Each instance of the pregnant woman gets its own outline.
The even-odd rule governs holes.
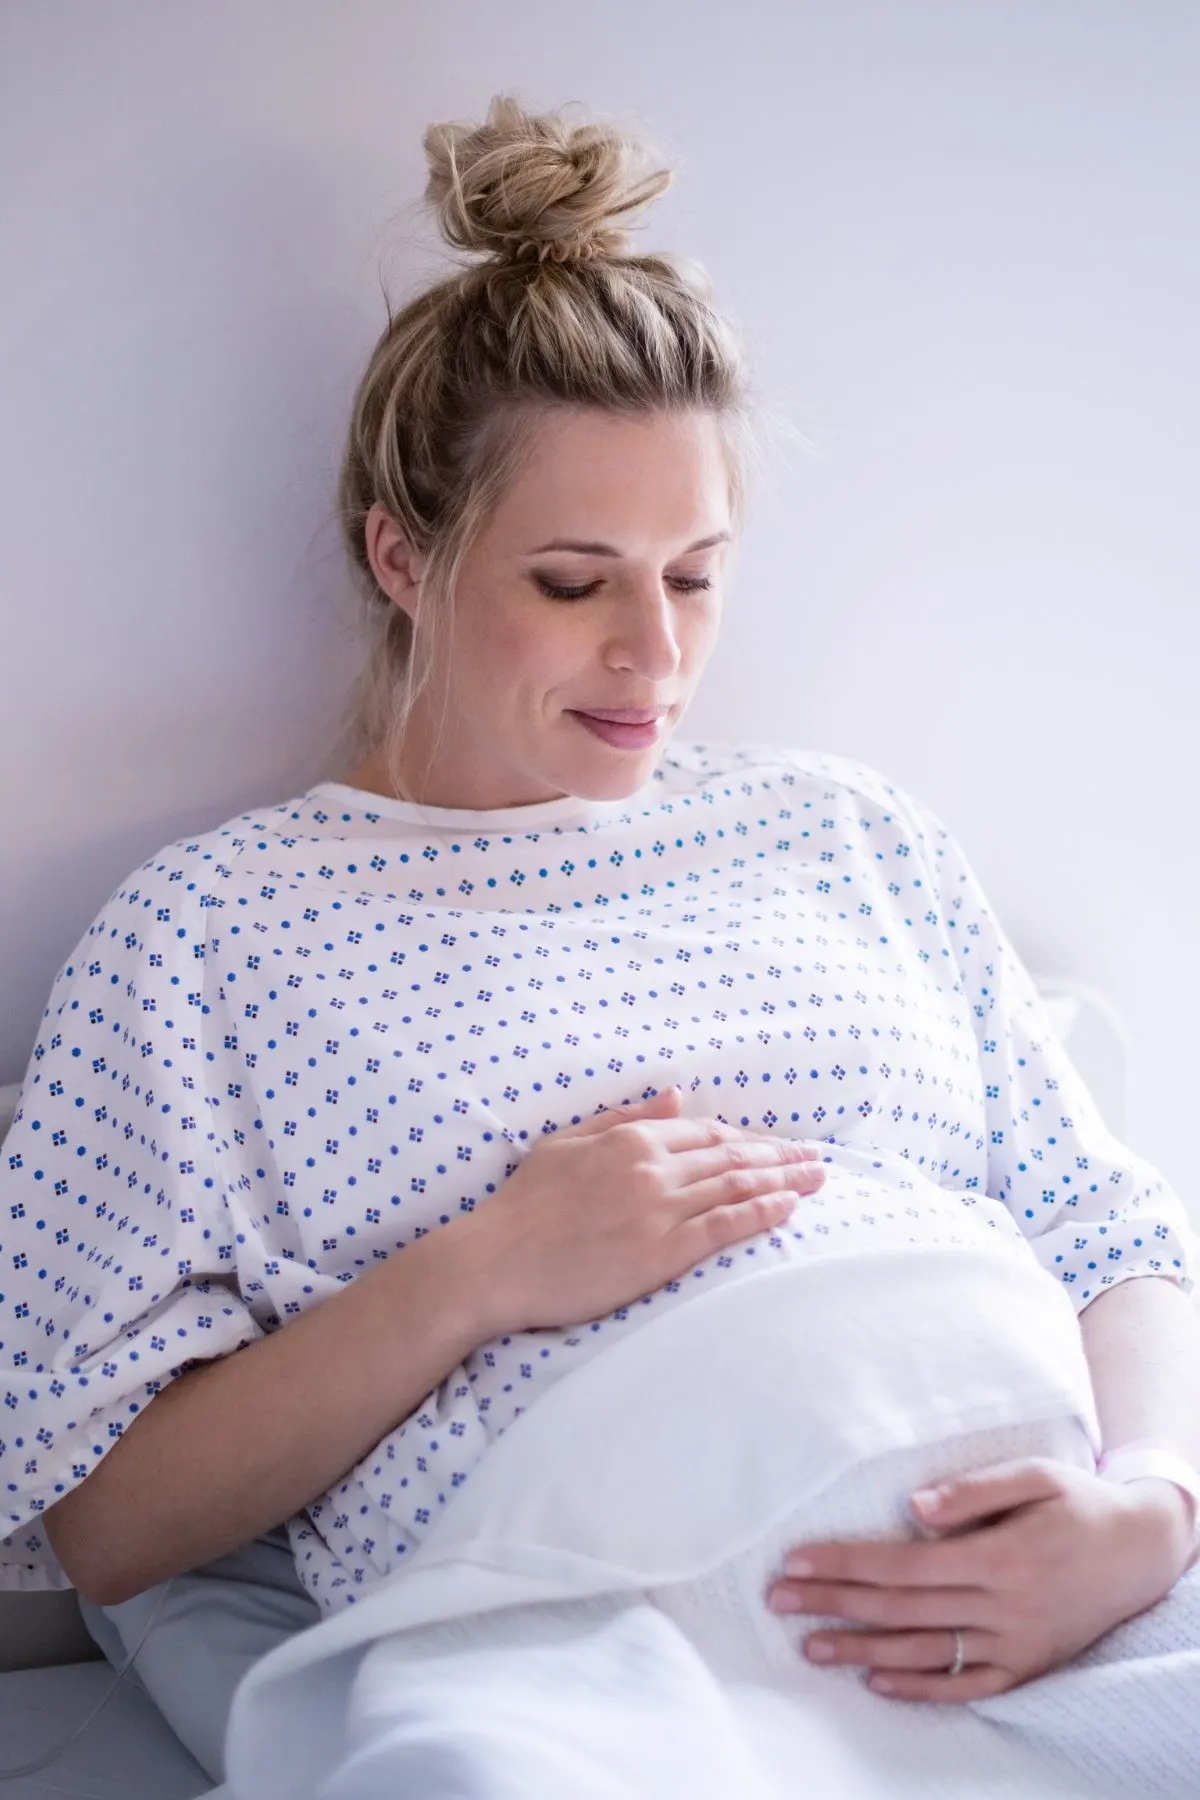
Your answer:
[[[928,809],[869,769],[818,753],[680,745],[675,732],[715,645],[752,445],[742,355],[697,273],[631,249],[624,227],[668,183],[621,134],[498,102],[483,125],[429,131],[430,197],[466,264],[391,318],[358,389],[340,487],[341,520],[374,630],[343,776],[162,850],[116,891],[56,980],[0,1172],[3,1558],[16,1584],[74,1583],[99,1641],[119,1660],[170,1578],[144,1680],[179,1733],[218,1779],[231,1691],[254,1658],[322,1617],[313,1645],[385,1596],[416,1593],[441,1544],[501,1528],[522,1489],[524,1542],[615,1573],[711,1669],[728,1655],[798,1673],[887,1715],[899,1700],[987,1703],[1061,1667],[1168,1595],[1193,1558],[1200,1436],[1190,1237],[1179,1199],[1103,1126],[958,845]],[[330,1768],[330,1795],[444,1791],[390,1755],[370,1694],[415,1688],[386,1665],[409,1620],[375,1628],[357,1701],[360,1763]],[[752,1445],[728,1400],[734,1387],[775,1410]]]

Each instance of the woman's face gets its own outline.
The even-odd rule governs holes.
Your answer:
[[[717,423],[704,412],[631,417],[581,410],[550,415],[538,429],[532,449],[464,561],[441,658],[405,741],[402,763],[416,797],[432,805],[486,808],[536,803],[567,794],[616,800],[633,793],[649,778],[693,693],[715,641],[731,533],[728,465]]]

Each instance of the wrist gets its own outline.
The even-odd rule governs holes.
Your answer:
[[[1190,1568],[1200,1554],[1197,1529],[1196,1503],[1190,1494],[1165,1477],[1146,1474],[1121,1484],[1133,1518],[1137,1520],[1138,1530],[1158,1543],[1174,1569],[1173,1580]]]
[[[1096,1470],[1102,1480],[1124,1488],[1149,1530],[1157,1520],[1158,1528],[1168,1532],[1175,1561],[1174,1579],[1195,1563],[1200,1552],[1200,1473],[1180,1452],[1151,1439],[1137,1439],[1102,1453]]]
[[[476,1214],[465,1214],[397,1249],[361,1280],[345,1289],[346,1302],[367,1309],[365,1328],[371,1335],[377,1354],[411,1368],[414,1341],[422,1346],[422,1357],[440,1380],[484,1343],[511,1328],[500,1319],[499,1297],[490,1278],[490,1253],[483,1234],[475,1229]]]
[[[450,1312],[465,1343],[464,1355],[491,1339],[525,1328],[519,1303],[504,1274],[503,1245],[498,1235],[501,1228],[495,1209],[484,1208],[466,1214],[434,1233],[429,1241],[439,1254],[445,1305]]]

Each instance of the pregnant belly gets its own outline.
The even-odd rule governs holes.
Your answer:
[[[758,1398],[768,1392],[780,1418],[776,1430],[820,1440],[825,1397],[836,1394],[846,1454],[866,1453],[893,1428],[882,1423],[887,1410],[903,1441],[914,1441],[923,1415],[953,1422],[990,1405],[1008,1419],[1045,1376],[1049,1344],[1066,1345],[1070,1378],[1088,1388],[1075,1316],[1065,1292],[1044,1273],[1008,1213],[994,1201],[944,1190],[901,1161],[830,1144],[823,1188],[800,1202],[788,1223],[707,1259],[665,1286],[603,1318],[561,1329],[514,1333],[476,1349],[390,1440],[379,1473],[389,1490],[391,1518],[412,1551],[456,1513],[514,1426],[538,1421],[550,1404],[583,1405],[592,1369],[620,1368],[645,1339],[646,1364],[636,1379],[635,1417],[602,1428],[624,1436],[678,1402],[678,1383],[719,1381],[735,1366]],[[990,1384],[985,1401],[965,1380],[963,1346],[984,1341]],[[757,1346],[759,1295],[775,1334],[770,1349]],[[984,1303],[999,1279],[1005,1301],[999,1314]],[[1036,1380],[1022,1363],[1034,1346]]]
[[[435,1537],[441,1554],[481,1533],[490,1544],[527,1545],[620,1568],[635,1585],[677,1580],[728,1557],[844,1474],[892,1452],[945,1444],[988,1429],[1029,1429],[1060,1421],[1083,1452],[1098,1439],[1090,1382],[1074,1311],[1064,1292],[1033,1263],[964,1244],[873,1251],[817,1262],[779,1262],[756,1279],[710,1289],[693,1303],[658,1317],[552,1387],[489,1451]]]
[[[903,1159],[872,1150],[829,1144],[823,1152],[824,1183],[815,1193],[801,1196],[789,1221],[710,1257],[657,1290],[602,1318],[577,1326],[517,1333],[481,1347],[467,1360],[467,1378],[490,1438],[495,1438],[560,1379],[653,1320],[732,1286],[755,1281],[776,1268],[893,1252],[956,1248],[1013,1261],[1048,1283],[1013,1218],[1001,1204],[981,1194],[943,1189]]]
[[[456,1619],[455,1641],[469,1643],[481,1613],[532,1603],[642,1590],[679,1619],[694,1643],[731,1644],[750,1674],[798,1665],[793,1646],[763,1631],[765,1579],[786,1543],[823,1530],[888,1531],[912,1486],[930,1473],[996,1454],[1048,1453],[1085,1466],[1094,1423],[1078,1328],[1068,1298],[1036,1265],[972,1245],[934,1244],[778,1263],[752,1278],[713,1286],[624,1336],[558,1381],[488,1449],[414,1557],[330,1625],[289,1644],[289,1666],[336,1650],[342,1671],[354,1668],[346,1647]],[[723,1570],[732,1583],[727,1603],[711,1586]],[[730,1612],[742,1619],[741,1644],[730,1630]],[[323,1692],[314,1680],[305,1687],[306,1703]],[[262,1685],[262,1663],[248,1686]]]

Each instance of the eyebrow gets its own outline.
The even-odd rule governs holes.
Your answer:
[[[554,539],[531,550],[528,554],[533,555],[565,551],[581,554],[619,557],[623,552],[612,546],[601,542],[560,539]],[[686,555],[717,546],[730,540],[730,532],[722,531],[692,543],[681,554]]]

